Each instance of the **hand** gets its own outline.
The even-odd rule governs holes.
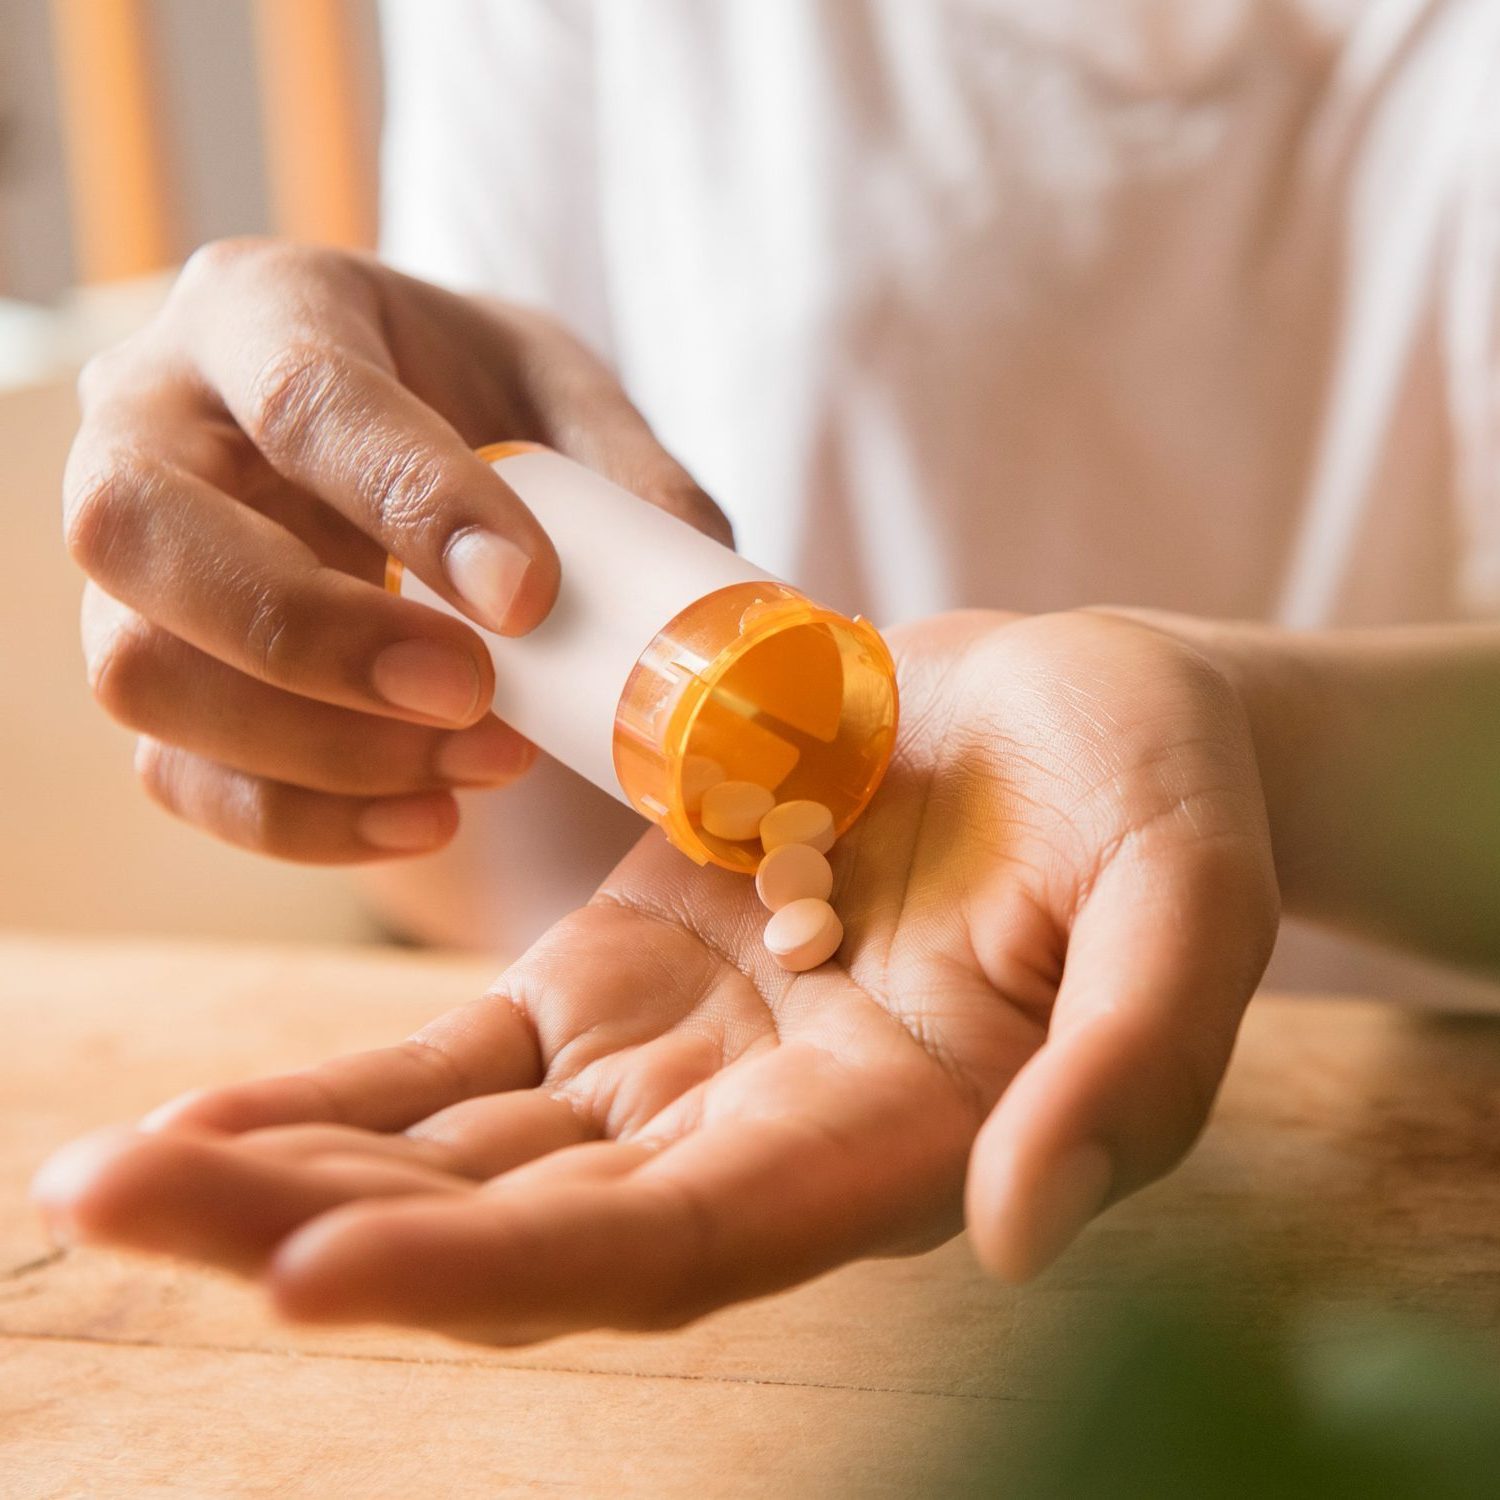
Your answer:
[[[299,861],[350,861],[429,851],[451,838],[458,819],[451,786],[504,784],[534,759],[533,747],[486,712],[494,691],[492,664],[480,638],[463,624],[380,587],[390,552],[480,626],[522,634],[545,617],[558,587],[558,558],[518,496],[470,450],[505,437],[545,440],[656,503],[727,539],[718,510],[658,443],[606,368],[564,330],[535,312],[454,296],[357,256],[266,241],[211,244],[190,260],[159,317],[136,337],[88,365],[79,384],[85,413],[64,481],[67,543],[88,574],[83,633],[91,680],[103,707],[141,735],[137,767],[150,792],[172,811],[232,842]]]
[[[1025,1279],[1046,1264],[1094,1213],[1173,1166],[1201,1128],[1276,930],[1277,898],[1261,791],[1242,710],[1224,678],[1190,648],[1143,625],[1085,613],[1012,620],[980,613],[945,617],[896,635],[905,713],[896,762],[869,811],[833,854],[847,938],[835,962],[795,979],[774,966],[759,941],[764,917],[745,878],[694,867],[653,832],[619,867],[590,904],[558,924],[480,1000],[437,1021],[408,1042],[282,1077],[188,1096],[137,1129],[79,1143],[43,1170],[36,1192],[64,1235],[195,1257],[263,1277],[284,1312],[308,1320],[384,1320],[505,1344],[592,1326],[661,1327],[788,1285],[854,1257],[925,1249],[968,1221],[980,1259],[1004,1278]]]

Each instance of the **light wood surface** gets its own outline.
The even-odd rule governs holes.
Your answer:
[[[853,1266],[780,1298],[729,1310],[671,1337],[577,1336],[529,1351],[489,1351],[378,1329],[296,1331],[269,1319],[252,1289],[200,1271],[86,1251],[55,1254],[23,1201],[27,1177],[47,1151],[89,1127],[131,1117],[183,1088],[313,1060],[336,1050],[385,1041],[481,988],[488,967],[469,959],[330,949],[59,942],[0,939],[0,1372],[0,1497],[336,1497],[866,1495],[955,1493],[953,1432],[976,1418],[1021,1431],[1058,1399],[1050,1353],[1076,1345],[1119,1297],[1208,1263],[1234,1266],[1218,1291],[1246,1330],[1274,1327],[1266,1315],[1294,1287],[1310,1305],[1393,1304],[1439,1317],[1493,1351],[1500,1338],[1500,1021],[1423,1016],[1363,1001],[1261,999],[1252,1009],[1219,1113],[1199,1151],[1171,1180],[1112,1212],[1037,1286],[1015,1293],[985,1282],[960,1241],[924,1258]]]

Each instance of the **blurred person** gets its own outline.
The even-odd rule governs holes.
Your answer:
[[[141,734],[140,774],[160,802],[221,837],[286,858],[356,862],[446,850],[379,876],[382,909],[414,935],[513,951],[555,921],[485,998],[398,1048],[185,1100],[55,1162],[38,1189],[64,1230],[264,1272],[284,1309],[307,1318],[381,1317],[507,1343],[588,1325],[663,1326],[864,1254],[926,1247],[967,1223],[983,1261],[1012,1280],[1035,1274],[1101,1209],[1172,1166],[1200,1129],[1285,909],[1489,973],[1499,969],[1500,457],[1496,374],[1500,263],[1500,9],[1456,0],[758,1],[386,4],[385,261],[262,241],[200,251],[152,327],[89,368],[66,498],[70,546],[89,574],[84,641],[100,700]],[[746,882],[688,862],[486,713],[492,668],[477,635],[378,586],[388,550],[482,626],[524,635],[551,605],[558,562],[535,520],[471,449],[507,436],[544,440],[719,536],[836,607],[892,622],[906,708],[897,760],[878,801],[839,847],[842,960],[794,981],[767,964]]]

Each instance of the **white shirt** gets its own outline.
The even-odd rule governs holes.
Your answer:
[[[385,252],[404,269],[461,288],[481,288],[552,308],[608,356],[662,438],[727,510],[746,554],[828,602],[890,623],[965,604],[1034,611],[1107,601],[1310,626],[1449,619],[1500,612],[1500,13],[1493,0],[920,0],[386,0]],[[1307,982],[1377,983],[1371,971],[1302,965]],[[470,860],[516,801],[501,794],[478,819]]]

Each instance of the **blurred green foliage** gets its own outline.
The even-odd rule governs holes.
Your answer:
[[[1141,1305],[1116,1315],[1091,1349],[1073,1351],[1057,1400],[1025,1439],[997,1429],[969,1431],[963,1477],[932,1491],[1018,1500],[1448,1500],[1500,1500],[1500,1369],[1495,1342],[1369,1311],[1289,1319],[1278,1329],[1238,1329],[1207,1301]]]

